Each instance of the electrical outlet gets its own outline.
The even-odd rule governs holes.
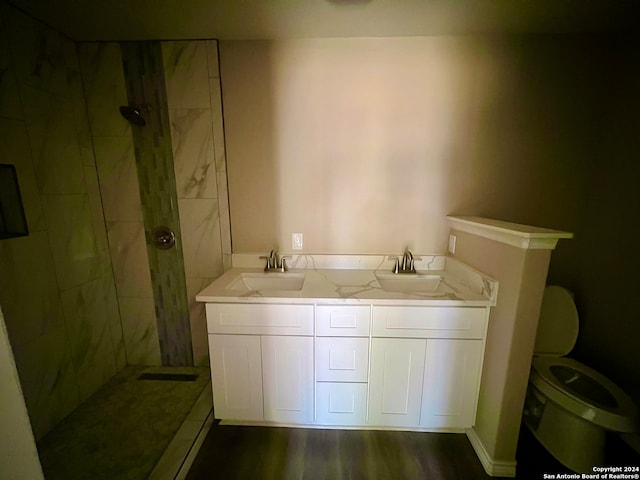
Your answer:
[[[303,234],[301,233],[293,233],[292,236],[292,249],[295,250],[302,250],[303,248]]]
[[[448,249],[449,253],[454,254],[456,249],[456,235],[450,234],[449,236]]]

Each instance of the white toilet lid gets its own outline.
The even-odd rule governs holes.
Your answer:
[[[558,356],[563,356],[569,353],[575,345],[579,329],[579,319],[577,310],[570,292],[561,286],[547,286],[544,291],[534,351],[535,355]]]

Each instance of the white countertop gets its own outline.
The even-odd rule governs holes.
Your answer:
[[[244,273],[267,276],[275,274],[268,272],[264,272],[262,268],[232,268],[198,294],[195,299],[200,302],[225,303],[276,303],[355,304],[442,306],[494,306],[497,294],[497,282],[463,264],[454,258],[447,257],[439,262],[431,262],[445,268],[435,270],[418,268],[418,274],[441,275],[443,280],[436,291],[429,293],[404,293],[389,292],[382,289],[376,277],[376,271],[391,274],[391,267],[382,261],[384,268],[371,269],[365,268],[291,268],[285,275],[305,274],[305,279],[302,289],[298,291],[288,290],[240,290],[228,288]],[[314,265],[322,262],[310,262]],[[292,265],[301,263],[294,261]]]

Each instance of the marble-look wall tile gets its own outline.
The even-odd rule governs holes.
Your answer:
[[[94,140],[96,161],[104,210],[105,220],[110,221],[143,221],[142,212],[133,142],[132,137],[128,136],[108,137],[95,137]]]
[[[97,174],[95,166],[84,166],[84,176],[86,189],[89,201],[96,248],[98,252],[108,249],[108,242],[105,223],[105,219]]]
[[[216,279],[214,278],[196,278],[186,277],[187,295],[189,299],[189,307],[192,345],[194,362],[195,366],[209,366],[209,361],[208,342],[205,305],[195,301],[195,296],[208,285]]]
[[[126,89],[123,72],[120,45],[114,42],[106,43],[78,43],[79,60],[82,72],[89,120],[93,136],[130,136],[130,124],[119,114],[119,106],[128,104]]]
[[[73,106],[72,100],[23,85],[20,90],[35,169],[41,194],[58,194],[83,193],[82,158],[75,128]]]
[[[153,298],[144,228],[143,222],[108,222],[107,226],[117,294],[119,298],[126,297],[136,297]]]
[[[109,331],[112,344],[116,367],[118,371],[127,365],[126,353],[125,349],[122,325],[111,260],[110,250],[106,249],[100,252],[101,263],[100,278],[101,285],[105,306],[105,311],[109,327]]]
[[[0,12],[0,117],[18,119],[22,119],[22,109],[19,98],[18,87],[13,69],[10,68],[11,59],[9,42],[6,24],[7,8],[3,4],[5,12]]]
[[[168,225],[173,229],[177,238],[182,239],[178,212],[175,207],[178,202],[171,139],[171,133],[163,68],[162,46],[160,42],[124,42],[121,44],[128,96],[136,104],[148,103],[154,114],[148,117],[146,127],[132,129],[144,216],[144,220],[147,231],[159,225]],[[162,361],[163,365],[189,365],[193,362],[182,247],[180,239],[173,249],[162,251],[149,246],[148,255],[155,301],[155,308]]]
[[[60,41],[62,44],[62,49],[64,60],[64,64],[68,71],[72,72],[72,75],[80,72],[80,68],[77,51],[76,43],[68,37],[60,34]]]
[[[208,66],[208,73],[209,77],[220,77],[219,68],[218,43],[217,40],[207,40],[206,43],[207,60]]]
[[[36,440],[38,440],[62,419],[76,408],[80,400],[75,373],[71,356],[71,351],[65,328],[64,322],[60,321],[54,324],[42,335],[25,345],[16,347],[12,345],[24,396]]]
[[[208,70],[206,41],[167,41],[162,43],[162,53],[168,103],[171,108],[210,108],[210,101],[207,86]]]
[[[220,226],[218,219],[218,202],[214,199],[182,199],[178,200],[183,244],[185,272],[187,277],[204,278],[216,278],[223,273],[221,253]]]
[[[103,266],[101,278],[109,333],[117,369],[133,363],[156,365],[159,361],[157,342],[157,330],[153,308],[141,309],[141,305],[154,305],[146,246],[138,179],[131,126],[119,113],[119,106],[128,104],[120,43],[83,43],[78,46],[79,60],[83,76],[89,121],[91,125],[92,137],[104,215],[107,225],[110,250],[103,253]],[[138,338],[144,343],[137,347]],[[143,318],[136,316],[142,311]]]
[[[220,80],[219,78],[210,78],[209,81],[210,95],[213,124],[213,133],[216,171],[221,172],[226,170],[226,156],[223,120],[222,104]]]
[[[97,253],[89,199],[89,195],[43,195],[43,206],[48,228],[50,244],[60,290],[64,290],[84,283],[97,277],[99,270],[99,258]]]
[[[20,190],[28,226],[30,232],[42,231],[46,228],[37,182],[31,159],[31,154],[25,125],[23,121],[0,118],[0,163],[13,164],[16,168]]]
[[[170,109],[170,117],[174,167],[175,173],[178,198],[217,198],[216,176],[215,172],[211,113],[210,109]]]
[[[68,98],[69,94],[68,85],[68,71],[65,60],[66,39],[58,33],[15,9],[10,9],[10,17],[7,27],[14,68],[19,85],[27,85],[49,93]]]
[[[97,280],[61,292],[61,297],[72,356],[77,378],[81,401],[85,400],[112,377],[116,372],[115,358],[109,328],[106,307],[101,282]]]
[[[79,70],[76,70],[70,80],[71,101],[72,103],[77,137],[83,164],[89,166],[95,166],[95,159],[93,151],[93,145],[88,117],[88,115],[81,75]]]
[[[120,297],[120,308],[123,324],[124,341],[129,365],[161,365],[161,359],[159,341],[154,308],[154,302],[152,298],[126,298]]]
[[[229,256],[232,252],[231,237],[231,232],[228,193],[227,176],[226,172],[217,172],[217,179],[219,196],[218,201],[219,217],[222,253]],[[225,271],[228,270],[225,266]]]
[[[218,192],[220,233],[223,258],[223,268],[226,271],[232,268],[231,259],[232,250],[231,241],[231,233],[230,216],[228,196],[228,185],[226,163],[226,150],[224,134],[221,90],[219,72],[217,49],[217,41],[214,49],[213,45],[209,47],[210,55],[209,55],[211,67],[215,64],[215,68],[210,67],[210,74],[209,83],[212,113],[213,123],[213,133],[216,169],[217,173],[217,186]]]
[[[5,2],[0,2],[0,162],[15,164],[30,231],[29,236],[0,241],[0,297],[34,433],[38,439],[73,410],[80,400],[96,390],[115,370],[126,365],[123,337],[109,254],[82,81],[75,43],[17,10]]]
[[[45,333],[51,325],[62,321],[62,308],[60,303],[53,261],[49,247],[47,232],[33,232],[28,236],[0,241],[0,299],[4,312],[10,340],[14,348],[27,344]]]
[[[172,139],[182,240],[182,246],[186,277],[193,357],[196,365],[208,365],[208,347],[204,307],[195,301],[195,295],[224,271],[220,230],[221,226],[218,201],[220,195],[226,195],[220,202],[227,205],[222,109],[219,86],[219,77],[217,44],[216,40],[200,42],[163,42],[162,46],[172,133]],[[217,103],[211,97],[212,84],[217,85]],[[224,189],[220,190],[221,175],[224,183]]]

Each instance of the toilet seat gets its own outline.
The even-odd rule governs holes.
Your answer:
[[[570,411],[576,415],[608,429],[621,432],[636,432],[637,410],[635,404],[621,389],[605,376],[577,361],[566,357],[538,357],[533,359],[531,376],[530,381],[551,400]],[[596,384],[608,393],[615,402],[609,405],[592,398],[588,398],[571,387],[571,382],[581,376],[585,377],[586,383],[592,382]],[[558,372],[569,373],[568,378],[564,381],[558,376]]]

